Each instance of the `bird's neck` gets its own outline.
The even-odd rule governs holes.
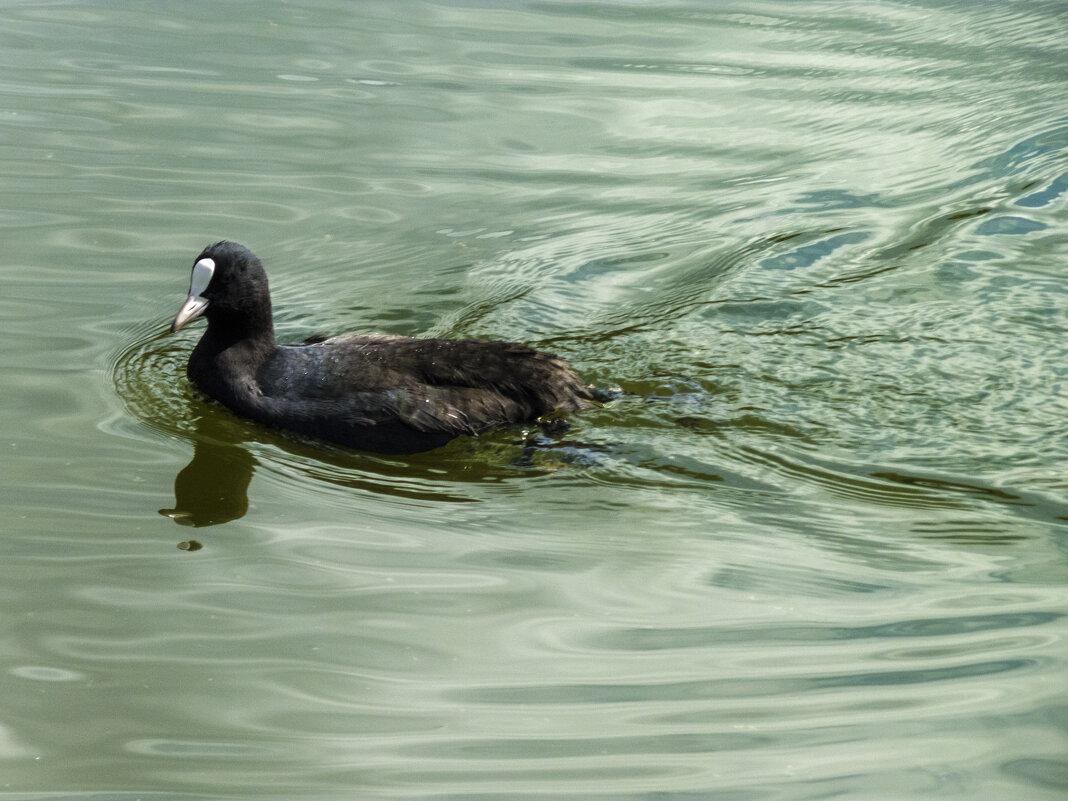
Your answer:
[[[222,351],[240,343],[258,350],[271,351],[276,347],[273,323],[270,313],[264,316],[234,318],[230,316],[208,320],[208,326],[203,338],[213,350]]]
[[[256,398],[256,393],[248,393],[249,389],[257,386],[259,372],[271,359],[277,350],[272,326],[255,332],[220,324],[212,321],[191,354],[187,369],[188,377],[203,391],[233,408],[249,413],[248,403]]]

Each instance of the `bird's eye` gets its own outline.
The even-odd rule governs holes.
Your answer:
[[[190,292],[191,295],[201,295],[207,288],[213,276],[215,268],[215,262],[210,258],[204,258],[197,261],[193,267],[192,274]]]

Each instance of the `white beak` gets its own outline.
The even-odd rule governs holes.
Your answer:
[[[209,303],[208,299],[195,295],[190,294],[172,323],[170,330],[171,334],[175,332],[192,320],[202,315]]]
[[[215,264],[211,258],[205,258],[196,262],[192,271],[190,291],[189,295],[173,322],[170,329],[172,334],[192,320],[202,315],[208,306],[209,300],[201,296],[208,286],[214,274]]]

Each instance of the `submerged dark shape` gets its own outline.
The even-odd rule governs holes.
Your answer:
[[[267,276],[259,259],[242,245],[225,241],[207,247],[195,260],[189,296],[171,326],[172,333],[200,315],[208,319],[207,329],[190,356],[187,372],[193,384],[240,415],[265,424],[358,449],[386,453],[411,453],[439,447],[460,434],[474,435],[501,424],[530,421],[556,410],[573,411],[588,407],[592,392],[563,359],[519,343],[473,340],[425,339],[379,334],[310,338],[299,345],[276,344]]]

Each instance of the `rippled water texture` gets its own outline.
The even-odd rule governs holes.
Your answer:
[[[7,799],[703,799],[1063,799],[1067,791],[1068,351],[1068,5],[1064,2],[293,2],[6,3],[0,35],[3,402],[0,406],[4,535],[0,544],[0,798]],[[516,426],[417,456],[383,458],[298,440],[236,418],[190,389],[183,368],[201,326],[166,335],[200,248],[224,236],[248,244],[268,265],[281,337],[350,330],[523,340],[568,357],[590,381],[623,394],[552,435]]]

